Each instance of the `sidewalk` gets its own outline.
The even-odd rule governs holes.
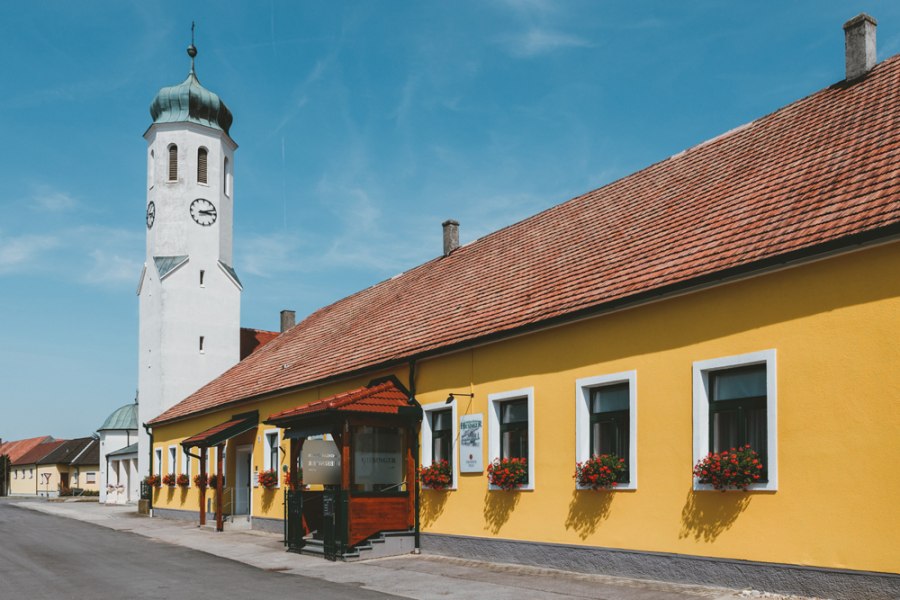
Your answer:
[[[244,563],[261,569],[303,576],[333,582],[357,585],[363,588],[415,599],[468,599],[475,597],[505,600],[584,598],[611,600],[665,600],[690,599],[731,600],[741,598],[797,598],[763,593],[590,575],[524,566],[481,562],[433,555],[411,555],[350,563],[330,562],[320,558],[285,552],[280,535],[254,531],[229,531],[218,533],[188,523],[138,515],[134,506],[109,506],[91,502],[53,502],[25,501],[15,503],[22,508],[87,522],[119,531],[129,532],[161,542],[173,544]]]

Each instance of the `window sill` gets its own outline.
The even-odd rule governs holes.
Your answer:
[[[511,490],[506,490],[498,486],[489,483],[488,489],[489,491],[510,492],[530,491],[534,491],[534,486],[529,484],[529,485],[522,486]]]
[[[710,484],[702,484],[695,481],[693,485],[693,491],[704,492],[715,492],[719,493],[724,492],[736,493],[757,492],[767,492],[772,493],[777,492],[777,485],[773,482],[752,484],[745,490],[735,489],[717,490]]]
[[[621,484],[615,487],[607,489],[595,490],[588,486],[583,486],[576,483],[576,490],[583,491],[615,492],[618,491],[633,491],[637,490],[637,484],[629,482],[625,484]]]
[[[439,492],[456,491],[459,489],[455,486],[447,487],[438,489],[430,487],[431,486],[421,485],[421,490],[425,490]]]

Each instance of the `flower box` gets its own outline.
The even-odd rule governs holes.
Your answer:
[[[528,483],[528,468],[527,459],[523,458],[497,458],[487,467],[487,476],[490,484],[508,491],[515,490]]]
[[[205,474],[196,474],[193,479],[194,485],[200,488],[206,488],[209,481],[209,477]]]
[[[174,474],[165,474],[162,478],[162,484],[168,486],[173,487],[176,483],[176,479]]]
[[[260,485],[266,489],[274,489],[278,484],[279,479],[277,471],[273,469],[260,471],[257,476],[259,485]]]
[[[727,450],[717,453],[710,453],[695,465],[693,473],[699,483],[711,485],[716,490],[725,491],[731,489],[746,491],[750,485],[759,482],[764,468],[758,454],[748,444],[740,448]]]
[[[574,478],[579,486],[596,490],[602,490],[617,487],[619,481],[627,470],[625,459],[613,454],[602,454],[593,456],[583,462],[576,463]]]
[[[429,467],[421,467],[419,471],[420,477],[422,484],[433,490],[447,490],[452,484],[452,468],[447,460],[434,461]]]
[[[188,487],[190,483],[190,478],[186,474],[182,473],[177,476],[176,480],[176,484],[180,487]]]

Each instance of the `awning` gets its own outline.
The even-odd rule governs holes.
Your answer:
[[[133,457],[137,457],[138,451],[138,442],[127,446],[113,452],[108,453],[106,456],[108,458]]]
[[[257,427],[259,421],[258,416],[258,411],[253,411],[232,416],[230,420],[203,431],[182,441],[181,445],[186,449],[192,447],[206,448],[218,445],[231,438],[246,432]]]
[[[317,430],[310,435],[317,435],[328,431],[317,431],[324,426],[319,424],[322,420],[339,415],[358,414],[397,416],[416,420],[422,418],[422,409],[415,401],[410,399],[409,394],[395,378],[392,377],[374,381],[367,386],[338,394],[291,409],[270,415],[264,423],[275,425],[284,428],[288,427],[298,430],[307,430],[310,426]],[[304,437],[290,433],[288,437]]]

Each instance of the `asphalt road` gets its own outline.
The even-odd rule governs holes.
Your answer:
[[[77,521],[17,508],[13,502],[0,501],[0,600],[90,598],[221,600],[266,598],[273,600],[285,598],[346,599],[385,599],[399,597],[362,589],[354,584],[341,584],[299,576],[261,570],[247,565],[178,546],[166,544],[132,534],[113,531]]]

